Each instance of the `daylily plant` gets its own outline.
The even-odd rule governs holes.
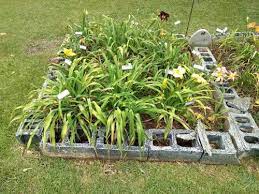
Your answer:
[[[65,56],[71,57],[76,56],[76,52],[75,54],[72,49],[70,49],[64,48],[63,53],[64,51]]]
[[[88,142],[92,142],[92,134],[96,134],[97,129],[105,128],[105,139],[107,144],[116,144],[120,148],[125,144],[143,145],[146,139],[145,132],[147,122],[151,122],[152,127],[164,127],[168,132],[178,124],[187,129],[191,128],[196,121],[196,117],[201,118],[205,117],[205,110],[212,100],[211,86],[207,83],[202,74],[196,74],[191,62],[191,55],[188,51],[188,42],[184,39],[177,39],[161,28],[161,21],[155,20],[132,27],[132,23],[136,24],[136,19],[130,16],[127,21],[119,22],[105,16],[103,22],[97,23],[89,20],[87,14],[81,26],[77,24],[71,33],[82,32],[78,35],[71,35],[63,45],[63,50],[65,57],[74,57],[68,67],[58,64],[52,64],[51,68],[55,70],[55,79],[47,80],[47,87],[34,92],[37,99],[22,107],[23,114],[18,118],[24,119],[29,117],[33,119],[42,119],[44,124],[43,141],[50,141],[54,146],[56,142],[62,142],[65,137],[69,137],[71,143],[77,142],[82,134]],[[70,94],[61,99],[56,98],[60,93],[67,90]],[[82,44],[87,44],[87,53],[78,47]],[[195,110],[199,109],[200,115],[196,115]],[[38,91],[43,97],[38,98]],[[48,131],[50,138],[47,137]]]

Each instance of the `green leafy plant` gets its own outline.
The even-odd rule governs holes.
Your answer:
[[[89,16],[85,15],[81,26],[72,27],[72,33],[64,43],[58,55],[66,59],[58,64],[51,64],[50,68],[54,75],[54,80],[46,79],[47,87],[35,91],[31,97],[32,101],[25,106],[19,107],[22,111],[16,119],[22,120],[26,118],[39,119],[43,120],[43,143],[50,142],[54,145],[58,142],[62,142],[65,138],[69,138],[71,143],[80,142],[82,138],[90,143],[94,144],[98,130],[105,129],[105,144],[115,144],[121,149],[125,144],[143,146],[146,139],[145,131],[147,122],[155,127],[162,127],[168,131],[175,127],[192,128],[196,120],[197,112],[205,116],[209,105],[212,101],[212,90],[208,82],[204,79],[206,75],[200,74],[193,69],[187,41],[183,39],[178,39],[171,33],[161,28],[161,22],[157,19],[153,19],[149,22],[140,23],[131,15],[127,21],[119,22],[107,17],[100,23],[90,21]],[[69,95],[57,98],[63,91],[67,91]],[[83,32],[78,36],[73,34],[78,31]]]

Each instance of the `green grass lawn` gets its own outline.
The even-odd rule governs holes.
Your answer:
[[[104,0],[100,1],[94,0],[81,1],[77,0],[60,1],[56,0],[14,0],[10,1],[0,0],[0,33],[8,33],[0,37],[0,193],[91,193],[110,192],[119,193],[126,192],[133,193],[142,192],[185,193],[190,192],[213,193],[259,193],[259,159],[249,159],[243,160],[241,166],[222,166],[176,163],[157,163],[129,161],[108,162],[96,161],[86,161],[55,159],[48,158],[41,156],[36,152],[29,152],[22,156],[22,148],[15,139],[17,125],[8,126],[11,118],[11,114],[15,107],[28,101],[28,96],[30,91],[41,86],[43,78],[47,71],[48,58],[54,56],[62,39],[67,32],[67,26],[73,22],[79,22],[83,9],[87,8],[89,13],[99,18],[104,14],[120,19],[126,19],[129,13],[141,18],[148,17],[159,10],[163,10],[171,13],[170,22],[178,20],[182,21],[179,27],[179,32],[183,32],[186,26],[191,0],[123,0]],[[195,6],[190,31],[194,31],[200,27],[209,29],[212,33],[218,27],[240,28],[244,30],[247,16],[259,23],[259,17],[258,13],[259,1],[253,0],[222,0],[214,1],[210,0],[204,1],[200,0]]]

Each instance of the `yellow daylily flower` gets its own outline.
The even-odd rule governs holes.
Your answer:
[[[228,76],[228,79],[234,81],[235,80],[237,76],[237,72],[230,72]]]
[[[199,113],[195,113],[196,119],[204,120],[204,116],[203,115]]]
[[[168,80],[169,79],[165,78],[162,83],[162,89],[166,89],[167,87]]]
[[[67,49],[65,47],[63,51],[66,56],[71,57],[75,56],[77,54],[73,52],[72,49]]]
[[[183,76],[186,72],[185,68],[184,68],[180,66],[179,65],[177,69],[173,69],[172,71],[172,75],[176,78],[184,79],[183,78]]]
[[[160,36],[165,36],[166,35],[166,31],[162,29],[160,31]]]
[[[258,33],[259,33],[259,25],[255,26],[255,32]]]
[[[254,29],[256,25],[256,22],[252,22],[248,24],[247,23],[247,28],[250,29]]]
[[[211,122],[213,122],[214,123],[216,119],[215,116],[209,116],[207,119]]]
[[[190,76],[197,81],[199,83],[206,84],[207,82],[203,77],[198,74],[194,73]]]

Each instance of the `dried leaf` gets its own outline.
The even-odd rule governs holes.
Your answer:
[[[255,28],[256,24],[256,22],[252,22],[248,24],[247,23],[247,28],[250,29],[251,29]]]

